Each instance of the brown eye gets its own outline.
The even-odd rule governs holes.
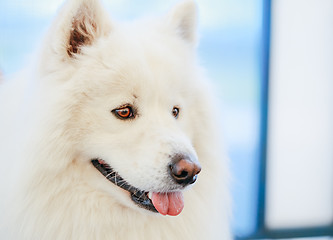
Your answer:
[[[174,107],[172,111],[173,116],[177,119],[179,114],[180,109],[178,107]]]
[[[112,112],[119,118],[124,120],[126,119],[133,118],[134,116],[133,110],[132,107],[128,106],[124,106],[126,107],[122,107],[117,109],[112,110]]]

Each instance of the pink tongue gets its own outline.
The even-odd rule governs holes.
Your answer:
[[[170,192],[166,193],[152,193],[152,195],[151,199],[154,206],[159,213],[163,215],[167,215],[175,216],[179,214],[182,210],[184,206],[184,201],[182,192]]]

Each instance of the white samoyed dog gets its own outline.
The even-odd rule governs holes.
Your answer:
[[[156,19],[145,19],[127,23],[120,23],[110,20],[98,0],[69,0],[63,6],[45,38],[37,59],[28,70],[12,81],[4,81],[0,89],[1,169],[1,226],[0,239],[54,240],[145,239],[186,240],[231,239],[228,222],[229,206],[227,183],[228,174],[226,157],[221,149],[219,126],[218,103],[212,96],[212,89],[197,61],[195,51],[197,43],[196,24],[197,17],[196,4],[192,1],[181,2],[166,16]]]

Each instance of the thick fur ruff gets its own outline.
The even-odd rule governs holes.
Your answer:
[[[159,19],[145,19],[130,23],[117,23],[110,20],[97,0],[69,0],[62,8],[47,35],[33,67],[16,78],[2,84],[0,89],[1,131],[0,149],[4,167],[1,171],[3,196],[9,196],[8,201],[2,200],[0,239],[62,239],[117,239],[121,240],[132,239],[219,239],[227,240],[231,238],[228,225],[229,205],[227,185],[228,176],[227,161],[221,146],[218,122],[219,118],[217,101],[212,97],[212,89],[196,60],[195,49],[197,44],[196,23],[196,5],[191,1],[182,2],[167,15]],[[163,216],[140,207],[131,200],[129,193],[110,182],[91,165],[91,159],[101,158],[113,167],[128,183],[142,190],[154,192],[181,191],[184,196],[185,209],[177,216]],[[185,188],[181,187],[171,180],[167,168],[172,156],[180,154],[188,155],[201,164],[202,170],[196,182]],[[135,117],[125,120],[115,116],[114,109],[129,105],[134,108]],[[172,108],[179,107],[179,115],[176,119],[172,114]],[[15,171],[9,172],[11,166]]]

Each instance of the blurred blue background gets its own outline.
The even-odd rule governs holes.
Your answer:
[[[202,65],[206,67],[209,77],[216,82],[222,102],[221,108],[224,115],[222,122],[231,162],[233,178],[232,184],[233,204],[233,229],[235,234],[241,236],[249,234],[254,231],[255,225],[257,193],[258,146],[259,118],[259,93],[261,65],[262,7],[262,0],[197,0],[200,16],[200,33],[201,39],[198,51],[202,61]],[[0,0],[0,70],[6,77],[19,70],[29,60],[29,56],[38,46],[42,37],[63,1],[47,0],[32,0],[28,1],[20,0]],[[131,0],[105,0],[104,3],[113,18],[128,20],[147,14],[163,14],[175,4],[177,0],[141,0],[140,2]]]

